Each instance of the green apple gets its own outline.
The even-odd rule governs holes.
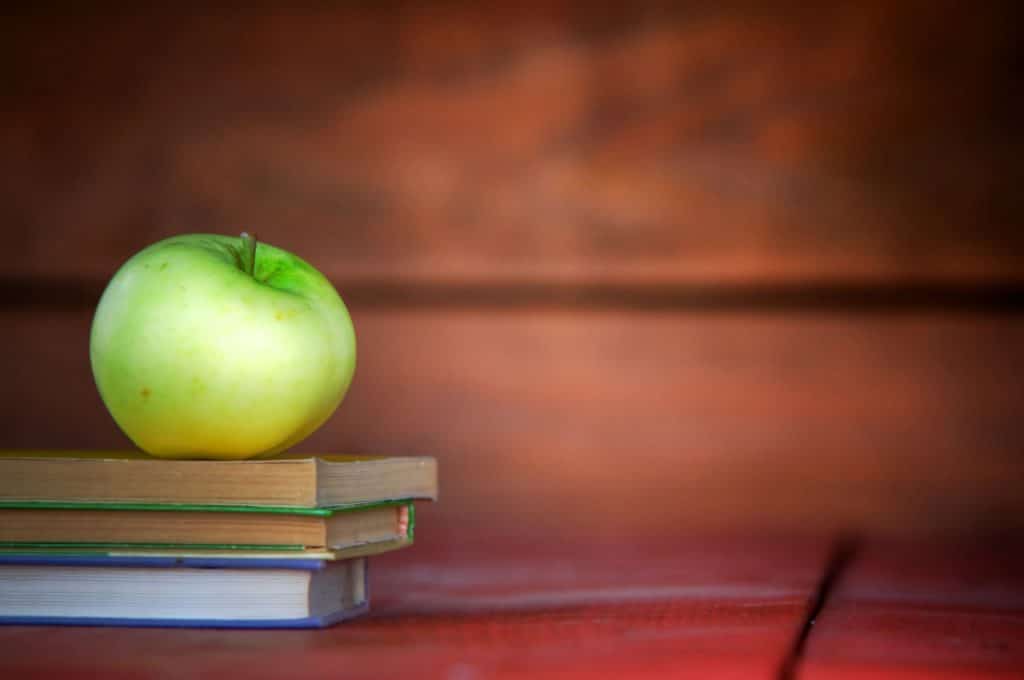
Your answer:
[[[113,277],[102,296],[93,319],[90,342],[91,366],[100,395],[115,421],[133,442],[154,457],[240,459],[279,453],[310,435],[334,412],[348,390],[355,368],[356,349],[354,328],[345,305],[329,281],[313,267],[297,256],[244,235],[237,237],[190,233],[152,244],[129,259]]]

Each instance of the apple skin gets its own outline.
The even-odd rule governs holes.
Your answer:
[[[210,234],[186,234],[160,241],[135,254],[114,274],[98,305],[90,332],[90,361],[100,396],[117,424],[136,445],[153,456],[168,458],[242,459],[277,454],[309,436],[335,411],[349,387],[355,369],[356,343],[354,328],[345,305],[329,281],[313,267],[295,255],[261,242],[256,245],[252,275],[246,271],[246,242],[241,238]]]

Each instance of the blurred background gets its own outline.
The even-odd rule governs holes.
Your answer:
[[[1024,529],[1024,196],[1022,192],[1024,29],[1015,3],[887,2],[775,3],[628,2],[611,5],[569,0],[491,4],[369,2],[225,9],[183,5],[162,9],[45,4],[10,11],[0,26],[0,210],[5,265],[0,273],[0,447],[129,448],[98,398],[87,361],[91,314],[107,280],[128,256],[161,237],[184,232],[253,233],[310,261],[332,279],[352,311],[360,342],[357,379],[337,414],[299,449],[310,452],[433,455],[441,462],[442,501],[424,510],[423,541],[474,529],[508,537],[655,537],[719,531],[859,531],[883,534],[1002,533]]]

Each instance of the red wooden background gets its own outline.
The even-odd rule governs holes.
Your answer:
[[[497,536],[596,534],[606,538],[742,528],[820,531],[842,528],[887,533],[1019,530],[1024,519],[1022,237],[1020,31],[1013,4],[839,2],[808,9],[798,3],[595,3],[565,1],[513,3],[351,3],[314,9],[16,8],[0,27],[0,221],[6,250],[0,280],[0,447],[127,447],[97,398],[86,359],[91,312],[106,280],[130,254],[160,237],[178,232],[249,230],[310,260],[328,274],[351,305],[359,336],[361,362],[348,400],[302,450],[436,455],[441,461],[443,501],[424,511],[424,527],[486,526]]]

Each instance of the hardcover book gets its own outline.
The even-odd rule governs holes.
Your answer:
[[[341,506],[411,499],[437,499],[437,462],[431,457],[407,457],[316,456],[284,454],[268,459],[227,461],[219,460],[164,460],[133,452],[71,451],[0,451],[0,501],[33,501],[250,506],[274,506],[300,508],[332,508]]]
[[[0,554],[0,623],[12,624],[153,626],[164,627],[285,628],[322,627],[362,614],[368,607],[365,557],[334,562],[311,559],[270,560],[211,557],[143,557],[137,556]]]
[[[412,538],[414,507],[411,502],[392,502],[337,508],[310,509],[280,507],[113,504],[0,501],[0,547],[13,546],[61,547],[65,546],[176,547],[262,550],[319,548],[338,550],[360,545]]]

